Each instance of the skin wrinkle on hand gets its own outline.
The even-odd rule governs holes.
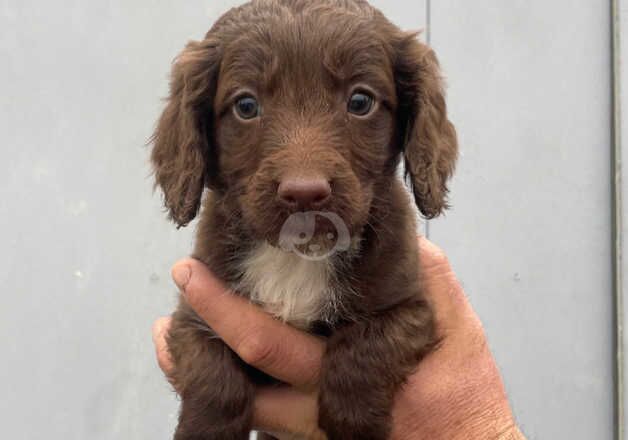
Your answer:
[[[420,363],[396,398],[392,440],[488,440],[520,440],[525,438],[516,427],[499,372],[490,352],[481,324],[447,263],[439,265],[440,270],[423,271],[428,289],[427,298],[436,304],[437,327],[444,332],[441,321],[448,322],[441,346]],[[271,319],[277,326],[265,327],[268,315],[242,299],[217,288],[215,283],[210,283],[190,297],[197,302],[224,301],[223,330],[229,340],[231,334],[241,331],[238,327],[257,328],[261,334],[260,341],[294,348],[271,351],[278,358],[269,362],[270,375],[275,368],[291,368],[291,375],[305,377],[312,374],[310,365],[320,361],[322,341],[314,342],[310,336]],[[278,389],[260,389],[255,402],[255,426],[262,431],[286,432],[290,435],[300,435],[306,439],[325,438],[317,426],[316,391],[286,387]],[[170,322],[167,317],[156,321],[153,332],[159,364],[167,375],[171,364],[164,338]],[[421,265],[435,268],[430,264],[437,256],[433,254],[434,245],[420,238]],[[233,317],[241,315],[240,309],[250,317],[245,322]],[[209,324],[213,325],[216,314],[208,311]],[[192,281],[196,267],[192,266]],[[306,350],[293,350],[303,346]],[[451,326],[451,320],[459,324]],[[225,313],[228,307],[232,313]]]

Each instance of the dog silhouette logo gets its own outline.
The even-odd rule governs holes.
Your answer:
[[[351,239],[349,231],[344,221],[336,214],[331,212],[310,211],[295,213],[289,216],[282,227],[279,237],[279,247],[287,252],[292,252],[304,259],[315,261],[324,260],[337,253],[349,250],[351,245]]]

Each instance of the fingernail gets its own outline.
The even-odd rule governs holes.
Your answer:
[[[186,264],[180,264],[173,267],[172,272],[172,277],[175,283],[183,293],[185,289],[190,279],[191,271],[190,267]]]

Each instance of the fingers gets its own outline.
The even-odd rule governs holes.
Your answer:
[[[188,302],[205,322],[247,363],[282,381],[298,387],[310,388],[317,383],[324,344],[321,340],[313,336],[299,331],[274,319],[266,313],[243,298],[238,296],[227,290],[217,278],[212,275],[205,265],[198,261],[190,259],[178,263],[173,269],[173,277]]]
[[[259,390],[256,396],[254,411],[254,430],[271,433],[280,438],[282,434],[288,434],[290,438],[302,438],[316,440],[327,439],[318,426],[318,411],[317,398],[315,394],[302,392],[287,387],[285,388],[263,388]]]
[[[427,299],[431,304],[436,316],[436,321],[440,331],[447,334],[457,329],[471,325],[477,326],[479,322],[454,272],[446,255],[441,249],[424,237],[419,237],[419,246],[420,276]]]
[[[153,342],[155,346],[156,354],[159,366],[167,377],[169,376],[173,369],[172,361],[167,347],[166,338],[167,333],[170,327],[171,319],[169,318],[159,318],[153,325],[152,332]]]
[[[172,375],[174,367],[169,351],[166,338],[171,324],[171,318],[167,317],[158,319],[153,325],[152,330],[153,344],[154,342],[158,364],[170,383],[176,388],[176,385],[172,379]]]

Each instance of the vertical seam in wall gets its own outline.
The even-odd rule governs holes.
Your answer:
[[[426,0],[425,6],[426,10],[425,11],[426,41],[428,45],[431,45],[432,36],[431,19],[431,0]],[[426,219],[425,222],[425,237],[429,239],[431,238],[430,229],[430,221]]]
[[[621,101],[621,78],[620,21],[619,0],[611,0],[612,84],[612,148],[611,152],[612,166],[612,203],[613,281],[615,316],[615,363],[614,367],[615,383],[615,404],[616,436],[617,440],[625,440],[624,390],[624,344],[623,325],[624,321],[623,298],[623,237],[622,233],[623,221],[622,176]]]
[[[431,0],[426,0],[426,15],[425,13],[426,21],[426,40],[428,44],[431,44]]]

